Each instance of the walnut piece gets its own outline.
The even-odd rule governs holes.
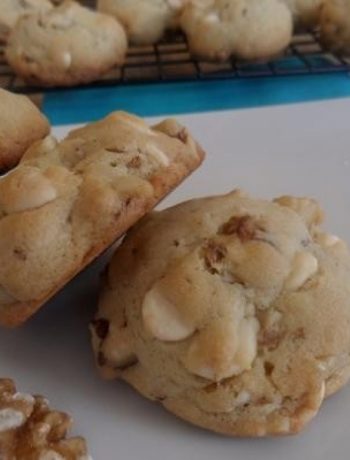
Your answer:
[[[9,379],[0,379],[0,459],[6,460],[12,459],[23,460],[91,460],[87,453],[85,441],[81,438],[66,438],[67,432],[72,423],[72,419],[67,414],[50,409],[47,400],[41,397],[17,392],[14,383]]]
[[[238,238],[243,242],[251,240],[255,238],[257,230],[263,230],[252,216],[246,215],[244,216],[234,216],[227,222],[222,226],[219,232],[224,235],[230,235],[237,234]]]

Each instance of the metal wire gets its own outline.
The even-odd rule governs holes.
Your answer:
[[[296,35],[284,55],[271,62],[249,63],[232,59],[222,63],[207,62],[195,59],[190,54],[185,37],[181,34],[170,34],[161,42],[153,46],[139,47],[130,47],[125,64],[122,68],[114,68],[99,80],[83,87],[91,88],[130,84],[206,80],[233,79],[320,74],[339,72],[350,72],[350,59],[346,59],[331,53],[321,46],[317,33],[310,32]],[[15,92],[30,94],[37,93],[43,93],[54,90],[29,85],[15,75],[7,64],[4,54],[4,50],[0,47],[0,86]]]

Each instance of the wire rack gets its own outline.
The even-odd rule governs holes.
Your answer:
[[[105,75],[100,80],[85,86],[92,88],[108,86],[143,83],[235,79],[321,74],[339,72],[346,72],[350,74],[350,60],[332,53],[322,47],[317,33],[312,32],[295,35],[291,44],[283,56],[270,62],[252,63],[243,62],[232,59],[222,63],[206,62],[191,57],[185,37],[181,34],[170,34],[161,42],[153,46],[135,47],[130,47],[124,67],[115,68]],[[48,92],[54,89],[43,88],[28,85],[14,74],[7,64],[4,54],[4,49],[0,47],[0,86],[15,92],[30,94]]]

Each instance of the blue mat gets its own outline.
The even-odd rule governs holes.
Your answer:
[[[44,111],[54,125],[58,125],[91,121],[102,117],[113,110],[125,110],[144,116],[200,112],[255,107],[313,101],[346,97],[350,97],[350,75],[342,73],[310,76],[253,78],[253,79],[174,83],[120,86],[109,88],[83,89],[59,91],[50,93],[44,99]]]

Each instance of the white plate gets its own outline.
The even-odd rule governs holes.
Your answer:
[[[15,378],[22,390],[42,393],[48,396],[54,406],[72,413],[76,421],[74,433],[80,433],[88,439],[92,456],[97,460],[232,460],[345,460],[349,458],[350,446],[350,387],[345,389],[325,403],[319,415],[303,434],[289,438],[253,440],[238,440],[221,437],[193,427],[175,418],[156,404],[146,401],[130,388],[119,382],[105,383],[98,378],[94,368],[87,326],[96,304],[98,275],[105,261],[100,261],[77,278],[32,320],[19,330],[0,331],[0,375]],[[327,226],[350,242],[350,215],[349,211],[350,183],[350,131],[349,126],[350,100],[333,102],[179,117],[193,132],[209,153],[205,165],[162,205],[170,204],[195,196],[225,192],[238,186],[258,196],[267,197],[288,193],[313,196],[321,200],[328,215]],[[61,135],[68,130],[60,128],[57,132]]]

